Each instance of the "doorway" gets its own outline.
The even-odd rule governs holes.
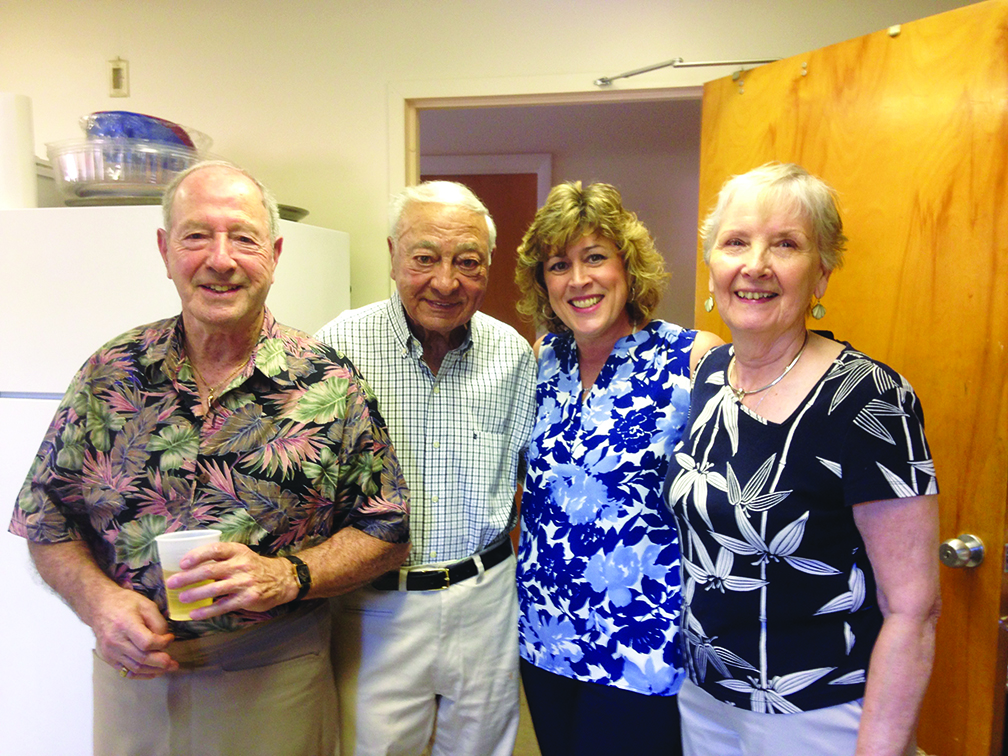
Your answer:
[[[420,163],[431,157],[514,154],[550,155],[553,185],[568,180],[612,183],[621,190],[625,207],[637,213],[653,235],[672,278],[655,316],[691,328],[694,316],[693,287],[696,266],[701,102],[699,89],[683,92],[668,91],[662,99],[554,104],[445,107],[442,101],[437,108],[418,109]],[[514,255],[515,250],[499,247],[495,255]]]

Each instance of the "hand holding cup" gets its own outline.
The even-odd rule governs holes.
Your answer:
[[[220,540],[220,531],[210,529],[177,531],[157,536],[156,541],[164,579],[166,581],[173,575],[181,571],[180,560],[188,553],[194,549]],[[178,621],[191,621],[190,612],[195,609],[211,605],[214,599],[208,598],[188,603],[181,603],[178,598],[180,592],[212,582],[208,580],[187,585],[183,588],[166,588],[168,599],[169,618]]]

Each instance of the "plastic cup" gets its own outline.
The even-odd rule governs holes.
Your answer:
[[[177,531],[160,535],[155,539],[165,582],[173,575],[181,571],[179,562],[186,554],[197,547],[220,541],[220,531],[210,529]],[[213,600],[208,598],[189,603],[181,603],[177,597],[182,591],[213,582],[207,580],[176,589],[166,588],[168,601],[169,618],[178,621],[191,621],[190,611],[194,609],[210,605]]]

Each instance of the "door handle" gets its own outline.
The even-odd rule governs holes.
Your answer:
[[[952,568],[972,568],[981,564],[984,557],[984,546],[982,540],[978,537],[969,533],[945,540],[939,547],[939,560],[946,566]]]

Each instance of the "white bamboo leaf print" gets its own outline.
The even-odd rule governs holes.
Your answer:
[[[836,667],[824,667],[792,673],[775,678],[771,681],[770,688],[783,695],[790,695],[803,689],[814,683],[827,674],[833,671]]]
[[[931,478],[925,491],[925,495],[936,495],[938,492],[938,490],[936,478]]]
[[[729,679],[731,680],[726,680],[718,681],[720,685],[737,692],[746,693],[752,693],[754,689],[752,684],[739,680]]]
[[[782,713],[788,714],[793,713],[801,713],[800,709],[782,697],[774,691],[761,691],[763,699],[764,712],[773,712],[775,709]]]
[[[732,657],[736,656],[722,648],[713,646],[713,640],[707,636],[699,622],[690,612],[684,623],[683,632],[692,651],[695,664],[695,670],[701,682],[705,679],[708,664],[714,666],[716,670],[726,677],[732,677],[731,673],[721,655],[728,654]]]
[[[774,462],[776,458],[776,453],[766,460],[754,474],[747,484],[742,492],[742,499],[748,501],[757,495],[763,488],[770,474]]]
[[[794,553],[801,544],[805,529],[805,525],[810,513],[807,511],[798,518],[787,525],[778,532],[769,545],[769,552],[775,556],[789,556]]]
[[[767,584],[765,580],[739,577],[730,575],[734,562],[734,556],[731,551],[723,548],[719,549],[716,564],[711,559],[707,551],[698,537],[691,530],[691,541],[694,545],[694,553],[698,556],[700,561],[699,565],[684,556],[681,560],[684,568],[697,583],[704,586],[706,591],[715,588],[724,594],[725,589],[740,592],[755,590]]]
[[[691,431],[691,437],[706,427],[718,409],[723,399],[723,392],[718,392],[711,397],[706,403],[694,421]]]
[[[900,375],[900,384],[898,384],[892,379],[888,373],[872,363],[873,370],[872,375],[877,390],[880,394],[892,389],[899,389],[902,398],[912,391],[912,389],[907,381]]]
[[[873,366],[868,360],[855,360],[851,362],[846,362],[830,372],[830,378],[845,375],[844,379],[831,400],[829,414],[850,394],[860,381],[872,372]]]
[[[909,415],[901,406],[875,398],[870,400],[864,408],[870,410],[872,414],[878,417],[905,417]]]
[[[820,457],[816,457],[819,462],[828,470],[836,475],[837,477],[842,479],[842,468],[840,464]]]
[[[708,483],[718,490],[725,491],[727,484],[724,478],[720,473],[712,472],[710,463],[704,462],[697,466],[693,458],[682,452],[676,454],[676,459],[682,469],[674,481],[669,492],[670,505],[676,503],[692,491],[695,506],[708,527],[712,527],[706,507]]]
[[[727,466],[727,490],[729,503],[735,507],[742,507],[747,510],[761,512],[771,508],[785,499],[791,491],[770,492],[763,494],[759,493],[767,481],[772,470],[776,457],[775,453],[764,462],[745,486],[741,487],[730,463]]]
[[[756,550],[756,552],[762,555],[760,561],[765,561],[767,556],[768,550],[767,545],[749,521],[743,510],[738,508],[734,510],[736,522],[745,541]]]
[[[721,394],[723,400],[721,404],[725,429],[728,433],[731,444],[732,454],[737,454],[739,441],[738,418],[738,405],[730,388],[726,386],[722,389]]]
[[[690,532],[690,538],[695,554],[698,556],[704,571],[708,576],[714,574],[714,564],[709,555],[705,546],[697,533],[691,529]]]
[[[854,424],[871,435],[891,445],[895,445],[895,440],[878,418],[866,408],[860,411],[854,420]]]
[[[853,648],[856,641],[856,637],[849,623],[845,622],[844,623],[845,651],[846,655],[850,655],[850,653]]]
[[[741,657],[727,649],[719,647],[714,647],[717,651],[719,657],[726,663],[732,666],[754,672],[758,672],[757,668]]]
[[[848,579],[849,591],[839,595],[822,606],[815,614],[817,615],[842,611],[851,612],[860,609],[866,596],[866,585],[864,573],[854,564]]]
[[[711,645],[709,641],[701,642],[693,641],[691,644],[693,648],[695,663],[695,668],[700,682],[702,683],[705,679],[708,664],[712,666],[725,677],[730,678],[731,673],[718,653],[718,649]]]
[[[909,462],[910,466],[919,471],[932,477],[935,477],[936,473],[934,463],[932,458],[927,458],[927,459]]]
[[[798,570],[807,574],[818,575],[835,575],[840,574],[840,571],[821,561],[807,558],[790,556],[785,558],[785,561],[791,566]]]
[[[757,496],[744,504],[745,510],[750,511],[761,512],[769,509],[787,498],[791,491],[771,492]]]
[[[762,546],[762,544],[758,547],[737,539],[715,532],[711,532],[711,536],[721,545],[738,555],[746,556],[760,554],[766,551]]]
[[[875,462],[890,485],[894,493],[896,498],[904,498],[917,496],[918,492],[903,480],[895,473],[891,471],[879,462]]]
[[[750,693],[750,709],[758,713],[800,713],[800,709],[783,697],[801,691],[835,669],[835,667],[828,667],[797,672],[773,678],[766,688],[761,687],[756,680],[750,678],[748,682],[740,680],[721,680],[717,683],[735,692]]]
[[[726,577],[730,575],[734,564],[734,556],[730,550],[721,548],[718,552],[717,560],[715,566],[714,574],[718,577]]]
[[[726,589],[736,592],[746,592],[759,589],[768,584],[766,580],[728,576],[721,581]]]
[[[830,685],[845,685],[864,684],[866,681],[866,677],[865,670],[859,669],[848,673],[837,678],[827,683]]]

